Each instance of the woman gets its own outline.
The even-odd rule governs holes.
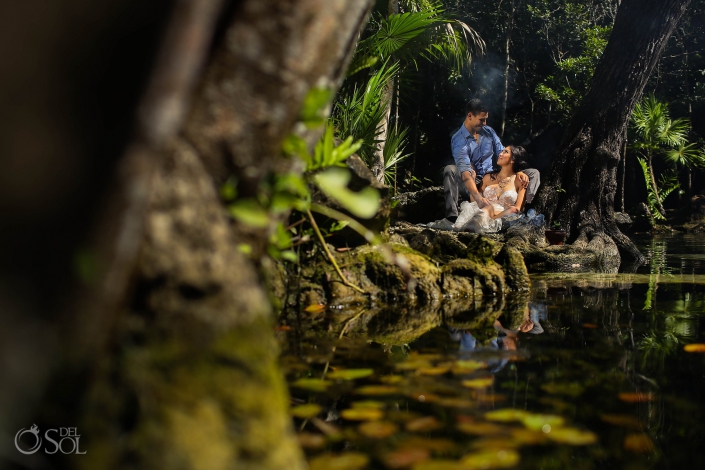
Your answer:
[[[519,213],[526,194],[526,190],[517,178],[517,174],[526,167],[526,161],[527,153],[523,147],[517,146],[507,146],[498,157],[497,164],[501,170],[484,175],[481,186],[482,196],[474,183],[475,172],[471,170],[470,191],[473,202],[464,201],[460,206],[461,212],[453,226],[453,230],[481,233],[489,233],[498,232],[502,226],[501,218],[510,215]]]

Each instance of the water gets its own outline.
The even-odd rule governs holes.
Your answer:
[[[282,361],[291,387],[294,419],[312,468],[376,468],[450,469],[471,468],[592,469],[705,468],[705,403],[705,354],[685,351],[685,345],[705,343],[705,237],[680,235],[635,240],[650,261],[636,273],[592,276],[533,275],[531,297],[514,297],[503,304],[486,306],[470,316],[457,306],[409,311],[397,307],[374,312],[360,311],[304,314],[297,320],[304,327],[280,332],[284,352]],[[515,333],[523,325],[532,332]]]

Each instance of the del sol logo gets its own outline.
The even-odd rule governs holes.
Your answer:
[[[40,434],[39,427],[33,424],[31,428],[23,428],[19,430],[15,436],[14,444],[17,450],[23,454],[28,455],[34,454],[42,448],[42,444],[45,444],[43,449],[46,454],[54,454],[58,452],[65,454],[87,454],[79,449],[79,443],[80,435],[77,434],[77,428],[73,427],[50,428],[45,431],[43,438]]]

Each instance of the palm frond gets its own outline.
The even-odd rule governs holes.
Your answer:
[[[407,142],[408,127],[400,129],[395,126],[391,126],[388,131],[383,151],[384,163],[384,171],[385,183],[389,186],[393,186],[396,170],[396,166],[411,155],[404,152]]]

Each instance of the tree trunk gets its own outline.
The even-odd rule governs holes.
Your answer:
[[[691,0],[623,0],[620,5],[609,42],[597,67],[589,90],[569,124],[548,176],[537,197],[537,209],[547,216],[549,222],[559,220],[569,230],[569,240],[582,247],[594,238],[611,237],[619,248],[622,256],[642,263],[645,259],[629,238],[621,233],[614,222],[614,200],[616,188],[616,171],[624,132],[634,107],[641,96],[650,74],[657,62],[667,41]],[[566,188],[565,194],[556,190]]]
[[[17,407],[0,416],[3,429],[20,429],[30,417],[41,417],[40,426],[78,424],[88,454],[64,465],[88,468],[273,469],[306,467],[288,415],[288,394],[278,363],[272,312],[258,268],[269,232],[233,223],[219,197],[218,187],[233,174],[241,197],[254,195],[266,179],[277,173],[302,171],[295,160],[281,156],[281,143],[297,122],[304,99],[313,86],[337,90],[371,6],[371,0],[188,0],[152,3],[134,2],[73,3],[64,11],[48,4],[43,12],[11,6],[14,27],[0,30],[24,49],[16,71],[29,85],[3,74],[0,82],[20,94],[8,102],[21,105],[13,122],[0,122],[0,134],[15,136],[9,157],[11,168],[17,157],[31,157],[29,166],[1,172],[18,180],[0,187],[27,221],[22,229],[34,234],[30,244],[3,229],[4,246],[14,249],[17,241],[42,258],[25,257],[22,264],[3,254],[0,270],[3,279],[21,264],[46,267],[46,279],[34,279],[38,286],[0,295],[0,314],[5,321],[16,308],[23,323],[4,322],[0,346],[15,362],[8,373],[3,366],[0,396]],[[84,285],[60,315],[74,274],[79,274]],[[241,243],[252,243],[252,258],[237,251]],[[79,47],[74,32],[80,28],[87,38]],[[37,206],[21,191],[37,191]],[[35,166],[46,175],[36,183]],[[94,68],[111,78],[96,77]],[[312,142],[321,132],[305,135]],[[58,67],[66,59],[73,67]]]
[[[385,88],[382,99],[385,104],[385,108],[384,117],[381,123],[381,130],[378,138],[380,141],[377,146],[374,156],[374,160],[371,166],[371,170],[379,182],[384,183],[384,152],[391,114],[396,80],[392,78]],[[388,16],[394,15],[399,13],[399,0],[388,0]]]
[[[504,84],[504,89],[501,108],[500,129],[499,137],[503,137],[505,128],[506,116],[506,110],[508,99],[509,76],[510,62],[510,52],[511,36],[514,24],[515,4],[515,0],[512,0],[510,8],[509,16],[506,27],[505,50],[505,61]]]

